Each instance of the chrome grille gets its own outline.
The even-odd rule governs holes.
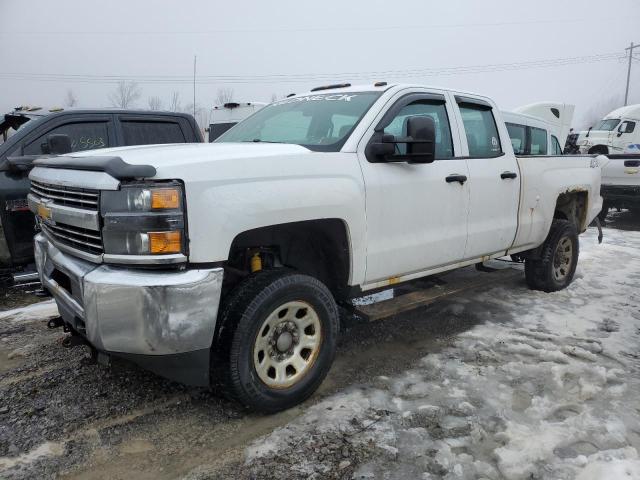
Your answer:
[[[96,254],[103,254],[103,249],[102,240],[99,232],[79,228],[59,223],[53,224],[41,221],[40,226],[43,231],[53,238],[74,248]]]
[[[59,208],[70,207],[67,211],[67,215],[74,215],[73,211],[98,212],[100,195],[99,191],[51,184],[31,180],[31,195],[44,202],[50,207],[59,206]],[[53,240],[80,251],[95,255],[103,254],[103,244],[100,230],[80,227],[61,222],[59,218],[48,219],[40,218],[38,224],[44,233]]]
[[[97,211],[99,203],[99,191],[67,187],[56,185],[51,185],[32,180],[31,183],[31,192],[41,198],[51,200],[56,204]]]

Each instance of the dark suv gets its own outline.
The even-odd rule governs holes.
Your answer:
[[[10,127],[18,130],[0,145],[0,273],[6,273],[12,269],[26,265],[33,261],[34,217],[28,209],[26,198],[29,190],[28,168],[16,168],[16,162],[9,161],[10,158],[41,155],[50,153],[47,141],[51,136],[66,135],[71,142],[71,151],[79,151],[110,147],[154,144],[203,142],[202,135],[193,117],[187,114],[165,112],[103,109],[99,110],[71,110],[36,116],[15,112],[6,115],[0,123],[0,137],[5,136]]]

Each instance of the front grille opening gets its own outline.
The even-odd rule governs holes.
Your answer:
[[[63,289],[70,295],[72,294],[71,280],[68,275],[58,269],[54,269],[51,275],[51,279],[52,279]]]
[[[58,223],[54,225],[41,222],[40,225],[41,229],[59,242],[74,248],[95,254],[103,254],[103,249],[100,232],[74,227],[64,224]]]
[[[31,183],[31,192],[41,198],[53,201],[55,204],[96,211],[98,210],[99,202],[99,191],[95,190],[84,189],[69,187],[58,185],[52,185],[32,180]]]

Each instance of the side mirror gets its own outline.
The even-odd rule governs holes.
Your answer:
[[[41,144],[41,150],[43,154],[61,155],[73,152],[72,151],[72,146],[70,138],[68,135],[60,134],[47,135],[47,139],[46,143]]]
[[[369,153],[373,156],[377,158],[386,159],[391,156],[395,154],[395,149],[396,139],[394,135],[379,133],[379,141],[374,142],[369,145]]]
[[[384,134],[382,128],[377,129],[373,140],[367,148],[367,156],[371,162],[394,162],[421,163],[432,163],[435,158],[435,122],[430,116],[411,116],[406,119],[407,137],[397,137],[393,135]],[[398,153],[397,144],[406,144],[406,153]]]
[[[432,117],[428,116],[412,116],[407,119],[407,156],[410,156],[408,163],[432,163],[435,159],[435,123]]]

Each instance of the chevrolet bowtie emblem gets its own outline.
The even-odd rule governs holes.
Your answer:
[[[48,201],[47,203],[42,203],[38,204],[37,209],[38,216],[46,220],[51,220],[51,210],[52,209],[47,206]]]

